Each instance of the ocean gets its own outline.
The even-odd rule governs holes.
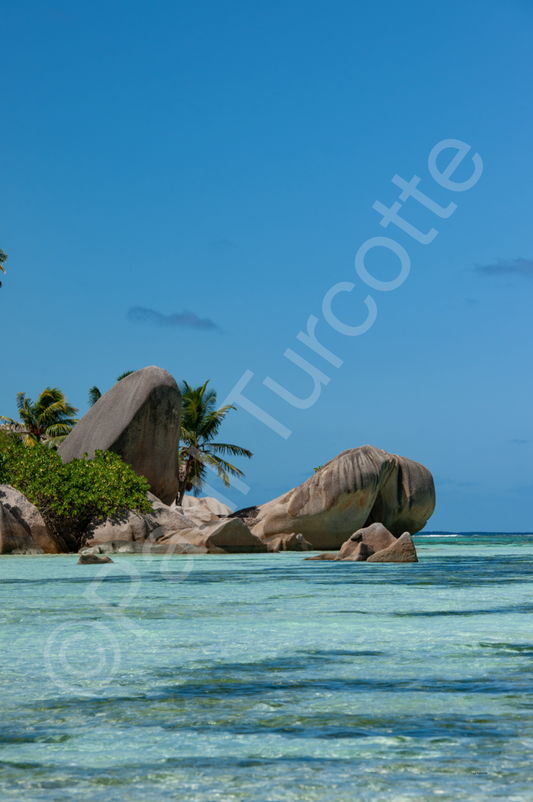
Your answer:
[[[305,553],[157,557],[113,554],[113,566],[79,566],[75,556],[0,557],[1,647],[0,800],[122,802],[181,800],[188,802],[299,802],[453,800],[533,800],[533,535],[439,533],[414,536],[420,563],[403,565],[304,561]]]

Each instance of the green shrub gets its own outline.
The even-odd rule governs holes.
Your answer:
[[[63,538],[70,547],[84,545],[83,531],[92,518],[104,519],[109,516],[122,514],[126,509],[141,512],[151,511],[152,507],[147,497],[149,485],[146,479],[137,475],[119,456],[111,452],[96,451],[93,458],[75,459],[65,465],[57,453],[40,445],[26,448],[17,439],[1,437],[0,442],[0,481],[12,485],[38,507],[45,521],[53,533]]]

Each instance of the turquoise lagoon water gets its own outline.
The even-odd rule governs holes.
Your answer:
[[[114,802],[136,800],[332,802],[339,800],[533,800],[533,537],[504,535],[416,538],[420,561],[417,565],[305,562],[301,554],[147,558],[118,554],[113,566],[77,566],[75,557],[4,557],[0,561],[2,619],[1,652],[0,798],[55,801],[76,799]]]

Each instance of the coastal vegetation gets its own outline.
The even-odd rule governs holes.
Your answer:
[[[84,532],[90,521],[124,514],[128,511],[143,513],[153,510],[147,494],[154,480],[134,471],[135,459],[125,454],[121,456],[113,451],[95,450],[92,459],[85,452],[93,453],[94,446],[84,448],[64,461],[57,449],[79,421],[74,416],[78,410],[68,402],[60,388],[46,387],[35,402],[22,391],[16,397],[19,420],[4,416],[0,418],[4,423],[0,428],[0,484],[11,485],[39,509],[46,524],[54,535],[79,548],[83,544]],[[208,387],[209,381],[196,388],[184,381],[180,385],[182,403],[181,426],[171,435],[179,462],[173,475],[176,490],[171,497],[181,506],[186,491],[192,491],[197,496],[204,487],[207,470],[215,471],[226,487],[230,487],[230,477],[244,477],[243,472],[226,457],[252,457],[252,452],[242,446],[218,441],[219,430],[232,405],[217,408],[216,390]],[[95,402],[101,394],[96,386],[89,392]],[[128,371],[117,378],[118,382],[134,371]],[[144,448],[138,442],[136,448]]]
[[[83,532],[90,521],[95,518],[99,520],[131,510],[141,513],[152,511],[147,495],[150,486],[145,478],[137,475],[118,455],[111,452],[96,451],[93,458],[74,459],[64,465],[59,454],[40,443],[35,443],[33,448],[26,448],[19,437],[12,431],[0,431],[0,483],[11,485],[38,507],[47,525],[54,535],[68,539],[74,538],[78,547],[83,545]]]
[[[46,387],[35,402],[23,392],[17,393],[16,402],[19,413],[19,421],[5,416],[0,416],[0,420],[11,430],[21,436],[25,445],[31,447],[41,442],[49,448],[55,449],[68,435],[78,420],[73,417],[79,410],[68,403],[64,394],[59,388]]]
[[[184,380],[180,386],[182,401],[179,488],[177,504],[181,505],[186,491],[192,491],[197,496],[203,487],[207,467],[215,471],[226,487],[230,486],[229,475],[243,477],[243,472],[224,459],[222,455],[243,456],[249,458],[253,456],[252,452],[242,447],[231,444],[213,442],[224,420],[230,409],[236,409],[232,404],[216,409],[216,390],[207,388],[209,380],[194,389]]]

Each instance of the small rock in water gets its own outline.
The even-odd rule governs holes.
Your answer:
[[[409,532],[404,532],[393,545],[383,550],[377,552],[373,554],[368,558],[367,562],[413,563],[418,562],[416,551],[412,538]]]
[[[80,554],[78,564],[92,564],[111,563],[115,562],[112,559],[105,555],[101,554]]]

